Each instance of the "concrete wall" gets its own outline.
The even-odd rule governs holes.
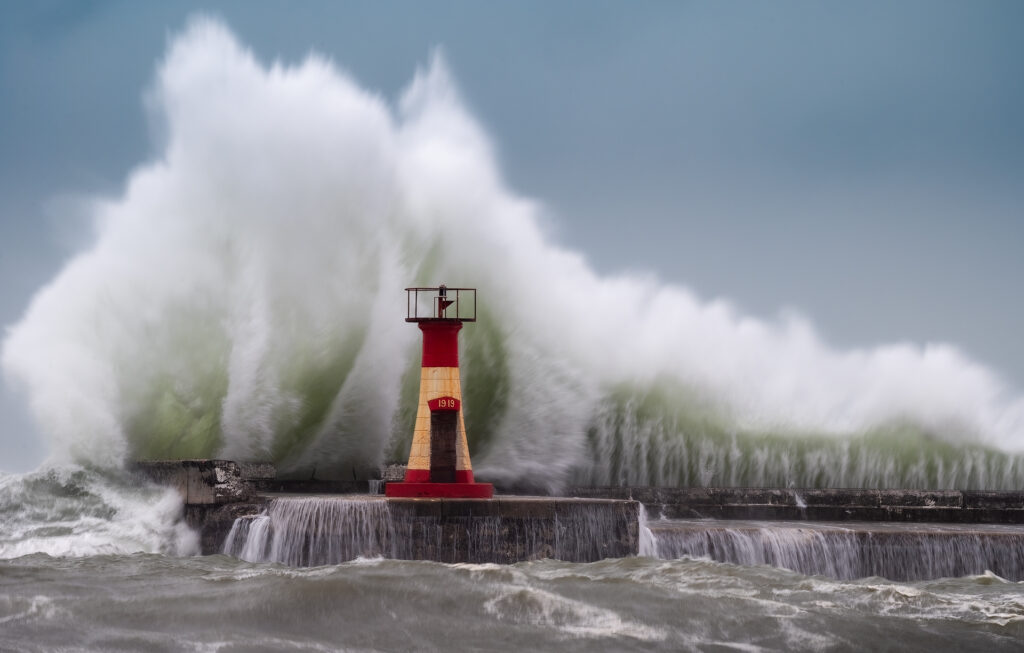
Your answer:
[[[936,491],[928,490],[717,488],[605,487],[580,487],[569,490],[571,496],[630,499],[641,501],[651,518],[662,516],[669,519],[700,518],[769,520],[774,519],[832,521],[856,520],[861,521],[942,522],[959,523],[1024,523],[1024,492],[1002,492],[947,490]]]
[[[613,500],[534,497],[504,497],[493,499],[466,499],[388,498],[378,496],[328,495],[270,495],[259,520],[260,528],[253,528],[254,519],[242,518],[226,547],[229,554],[248,556],[251,561],[274,562],[295,566],[335,564],[361,556],[460,563],[509,563],[547,558],[584,562],[637,554],[639,529],[637,502]]]
[[[626,500],[537,497],[500,497],[490,500],[428,499],[389,499],[365,497],[367,501],[387,501],[389,528],[394,533],[391,557],[449,562],[515,562],[545,557],[584,562],[637,554],[639,503]],[[260,513],[268,501],[286,494],[326,494],[358,500],[358,495],[340,493],[366,489],[366,482],[275,480],[273,467],[266,464],[242,464],[225,460],[139,461],[133,469],[146,479],[176,488],[183,495],[186,522],[200,533],[202,554],[220,553],[235,519]]]
[[[589,562],[638,554],[639,504],[631,501],[542,497],[509,497],[486,500],[474,499],[387,499],[393,525],[400,540],[394,552],[397,558],[446,562],[508,563],[547,558],[578,562]]]
[[[583,562],[637,554],[639,501],[651,517],[771,520],[872,521],[1024,524],[1024,492],[825,489],[605,487],[571,489],[572,498],[503,496],[488,500],[426,499],[387,499],[390,527],[395,532],[392,557],[450,562],[515,562],[543,557]],[[219,553],[236,518],[259,514],[273,497],[266,489],[298,493],[352,491],[351,482],[325,481],[277,481],[271,464],[242,464],[224,460],[141,461],[133,468],[146,479],[176,488],[183,495],[186,521],[201,534],[203,554]]]
[[[193,460],[141,461],[134,464],[133,471],[154,482],[177,489],[187,505],[217,505],[250,500],[253,496],[252,480],[273,474],[273,466],[266,464],[240,464],[229,460],[199,459]]]

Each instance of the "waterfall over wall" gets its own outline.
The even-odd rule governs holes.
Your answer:
[[[434,560],[444,562],[513,562],[532,559],[551,558],[579,563],[634,554],[637,546],[637,505],[621,502],[547,498],[507,497],[495,500],[450,500],[440,501],[389,499],[378,497],[312,497],[274,497],[260,515],[237,518],[224,542],[223,553],[254,562],[274,562],[295,566],[312,566],[339,563],[361,557]]]
[[[387,502],[383,500],[307,497],[271,500],[264,514],[237,519],[224,544],[224,553],[252,562],[276,562],[292,566],[313,566],[336,563],[362,557],[390,557],[398,543],[393,529]]]
[[[390,500],[379,497],[290,496],[273,498],[261,514],[237,518],[224,543],[222,552],[252,562],[274,562],[296,567],[335,564],[363,557],[434,560],[444,562],[510,562],[546,558],[583,562],[637,554],[668,559],[695,557],[743,565],[767,565],[844,580],[875,576],[908,581],[993,573],[1009,580],[1024,580],[1024,525],[783,522],[692,520],[648,520],[638,503],[511,497],[490,501],[444,501]]]
[[[699,557],[742,565],[771,565],[810,575],[822,575],[843,580],[875,576],[908,581],[993,573],[1012,581],[1024,580],[1024,526],[898,524],[894,523],[849,523],[845,524],[706,521],[665,521],[647,522],[653,541],[652,554],[662,558]]]

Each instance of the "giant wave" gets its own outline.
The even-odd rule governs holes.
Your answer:
[[[120,194],[94,200],[95,240],[36,295],[23,319],[5,337],[2,362],[6,379],[24,388],[56,461],[115,466],[130,458],[203,457],[273,460],[284,473],[350,476],[407,454],[416,386],[418,332],[403,322],[403,286],[441,284],[479,287],[481,321],[463,331],[463,372],[467,427],[478,476],[509,485],[554,490],[572,483],[631,484],[1021,488],[1024,484],[1024,402],[992,371],[946,344],[902,344],[850,350],[833,349],[798,314],[767,321],[745,315],[725,300],[703,301],[690,290],[638,275],[598,276],[580,255],[552,243],[540,226],[538,202],[514,194],[503,181],[490,140],[465,107],[441,56],[435,55],[393,106],[320,55],[294,65],[262,63],[219,22],[199,18],[171,43],[147,98],[160,139],[152,157],[131,171]]]

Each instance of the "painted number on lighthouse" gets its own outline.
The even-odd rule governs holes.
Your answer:
[[[441,397],[428,401],[428,406],[431,411],[458,411],[460,408],[460,400],[453,397]]]

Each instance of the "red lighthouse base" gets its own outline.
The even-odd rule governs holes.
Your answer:
[[[493,497],[493,485],[489,483],[457,483],[413,482],[388,482],[385,487],[385,496],[397,498],[472,498],[487,499]]]

